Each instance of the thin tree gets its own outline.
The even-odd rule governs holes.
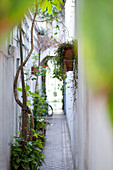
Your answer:
[[[21,64],[18,69],[16,73],[16,75],[14,79],[14,88],[13,86],[14,92],[14,96],[17,103],[22,109],[22,135],[26,141],[27,139],[27,133],[28,127],[27,123],[28,119],[28,114],[30,114],[31,122],[31,126],[29,132],[29,140],[31,141],[33,137],[33,133],[32,129],[34,129],[34,120],[33,115],[29,107],[27,106],[26,101],[27,99],[25,89],[24,74],[23,69],[23,65],[24,67],[30,57],[33,51],[33,31],[35,19],[37,14],[38,6],[39,5],[36,5],[36,9],[33,20],[31,28],[31,48],[29,53],[25,60],[26,61],[23,61],[22,46],[21,30],[21,25],[20,28],[20,50],[21,60]],[[17,83],[20,71],[21,71],[22,85],[23,101],[23,102],[20,101],[18,97],[18,94],[16,89],[17,87]]]

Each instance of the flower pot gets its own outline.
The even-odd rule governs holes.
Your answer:
[[[68,60],[64,59],[64,64],[65,68],[64,72],[73,71],[73,60]]]
[[[64,72],[73,71],[73,54],[74,56],[73,46],[66,46],[68,47],[64,47],[64,52],[65,50],[64,55],[64,65],[65,67]]]
[[[65,52],[64,53],[64,59],[70,60],[71,59],[72,61],[74,52],[73,49],[73,47],[72,46],[68,46],[64,48]]]

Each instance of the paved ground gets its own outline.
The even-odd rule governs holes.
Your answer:
[[[51,124],[51,125],[47,127],[47,133],[46,138],[47,138],[44,149],[44,153],[46,156],[45,161],[46,163],[47,164],[40,168],[40,170],[73,170],[72,159],[70,144],[68,132],[66,122],[65,116],[63,115],[55,115],[51,118],[48,118],[48,120]]]

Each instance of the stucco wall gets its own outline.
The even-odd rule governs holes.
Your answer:
[[[71,142],[72,142],[73,134],[73,81],[72,83],[73,79],[73,73],[74,72],[70,71],[66,73],[67,77],[66,82],[66,114],[68,126],[69,129]]]
[[[14,98],[13,89],[13,83],[16,72],[17,69],[20,64],[19,44],[18,38],[19,34],[16,26],[13,31],[10,34],[12,38],[4,43],[0,49],[0,170],[9,170],[10,168],[10,148],[9,143],[13,140],[13,136],[16,135],[16,130],[19,130],[19,125],[20,121],[18,117],[21,113],[21,109],[20,108],[16,103]],[[27,24],[29,25],[25,25],[25,23],[22,24],[23,32],[22,31],[23,45],[23,53],[24,59],[25,59],[30,49],[30,38],[31,20],[27,18]],[[37,36],[36,29],[37,25],[35,25],[34,34],[34,50],[32,55],[36,55],[38,54],[37,47],[38,49],[37,42]],[[30,70],[28,76],[30,76],[31,72],[31,68],[33,60],[30,58],[26,66],[26,68],[25,72],[28,72],[28,68]],[[28,81],[30,82],[25,82],[30,85],[32,93],[35,89],[35,81]],[[21,84],[20,75],[19,78],[17,86],[21,88]],[[21,92],[17,92],[19,93],[19,98],[21,101]]]
[[[8,170],[9,168],[9,162],[10,148],[8,144],[12,139],[12,138],[15,133],[16,126],[15,123],[16,116],[15,113],[15,107],[13,93],[13,81],[15,69],[14,62],[15,64],[15,59],[11,56],[9,56],[7,57],[1,54],[0,55],[0,169],[3,170]]]
[[[107,101],[106,96],[105,96],[101,94],[95,94],[92,88],[91,90],[86,80],[85,72],[84,55],[84,48],[82,32],[82,23],[80,23],[80,19],[82,12],[83,5],[83,1],[76,0],[75,17],[75,27],[73,24],[73,29],[75,29],[75,36],[78,40],[78,86],[77,105],[78,106],[73,109],[73,115],[71,118],[73,119],[72,124],[70,122],[69,113],[67,113],[67,121],[71,136],[71,144],[73,157],[73,161],[75,170],[112,170],[113,168],[113,130],[110,123],[108,110],[107,107]],[[67,0],[68,5],[70,1]],[[69,107],[67,105],[68,109],[67,109],[69,112]],[[68,30],[71,31],[72,27]],[[68,89],[67,92],[68,94]]]

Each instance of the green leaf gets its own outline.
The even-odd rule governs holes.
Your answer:
[[[29,100],[28,102],[27,100],[27,106],[31,105],[30,104]]]
[[[21,152],[23,150],[20,148],[16,148],[17,151]]]
[[[36,134],[35,132],[34,135],[37,139],[38,135],[37,132]]]
[[[48,13],[51,14],[52,10],[52,5],[51,1],[48,1]]]
[[[46,164],[44,160],[43,158],[42,161],[46,166]],[[45,156],[44,155],[44,157],[45,157]]]
[[[18,131],[16,131],[16,133],[21,133]]]
[[[16,136],[12,137],[15,139],[18,139],[18,137]]]
[[[43,151],[37,147],[36,150],[40,152]]]
[[[30,106],[28,105],[33,106],[29,100],[27,102],[27,106]]]
[[[16,88],[16,90],[22,92],[22,88]]]
[[[39,4],[39,9],[42,8],[46,0],[41,0]]]
[[[59,25],[55,25],[57,26],[54,28],[58,28],[59,31]]]
[[[62,5],[64,5],[63,1],[61,0],[56,0]]]
[[[27,93],[26,94],[29,98],[29,94]]]
[[[54,35],[57,35],[57,32],[55,32]]]
[[[35,93],[30,92],[30,94],[34,97],[40,97],[40,95]]]
[[[54,41],[55,42],[57,42],[55,38]]]
[[[14,164],[16,165],[13,165],[15,169],[18,169],[20,165]]]
[[[31,128],[31,131],[35,132],[35,130]]]
[[[42,152],[42,156],[45,157],[45,156]]]
[[[58,5],[59,5],[59,4],[58,0],[53,0],[53,2],[55,6]]]
[[[28,84],[27,86],[26,84],[25,89],[26,92],[30,90],[30,86]]]
[[[26,165],[22,164],[22,166],[25,170],[26,169]]]
[[[25,127],[25,130],[27,130],[27,127]]]
[[[48,0],[45,0],[45,1],[42,6],[42,11],[43,13],[46,9],[48,4]]]
[[[56,4],[55,7],[59,10],[61,10],[61,8],[59,4]]]
[[[18,164],[23,160],[18,158],[17,157],[16,161]]]

